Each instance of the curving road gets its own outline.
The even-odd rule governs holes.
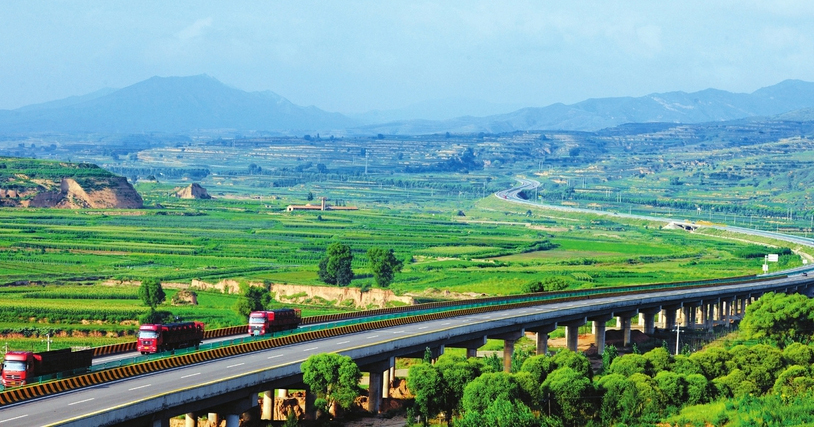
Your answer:
[[[784,291],[814,285],[814,280],[800,275],[786,278],[772,278],[760,283],[718,286],[703,289],[654,292],[577,301],[542,304],[538,306],[442,319],[347,335],[276,348],[131,378],[6,406],[0,409],[0,426],[37,426],[46,425],[93,426],[114,424],[139,416],[165,411],[171,416],[181,414],[188,410],[189,400],[182,397],[194,395],[196,400],[212,399],[235,390],[229,387],[251,387],[299,375],[299,364],[312,354],[335,352],[348,355],[358,360],[384,354],[403,354],[428,345],[451,344],[459,340],[471,340],[473,336],[491,335],[611,313],[619,313],[646,307],[658,307],[687,301],[722,298],[774,290]]]

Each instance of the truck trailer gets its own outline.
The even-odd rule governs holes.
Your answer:
[[[39,353],[24,351],[12,351],[5,354],[2,370],[2,383],[4,387],[22,386],[30,383],[33,378],[41,376],[63,372],[80,373],[86,372],[88,368],[92,365],[93,353],[92,349],[76,351],[68,348]]]
[[[263,335],[271,332],[298,328],[301,321],[301,311],[298,309],[277,309],[268,311],[258,311],[250,312],[248,330],[249,335]]]
[[[154,353],[180,348],[197,346],[202,342],[204,333],[204,324],[201,322],[178,322],[180,323],[160,324],[150,324],[140,325],[137,343],[137,350],[143,354]]]

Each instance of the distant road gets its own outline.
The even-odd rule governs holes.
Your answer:
[[[496,192],[495,196],[500,199],[509,202],[538,207],[551,210],[566,212],[575,212],[642,220],[646,220],[663,222],[688,223],[687,220],[625,213],[553,205],[536,203],[519,197],[519,193],[524,190],[531,190],[540,186],[539,181],[523,178],[517,178],[519,185],[506,190]],[[749,235],[771,238],[797,244],[814,248],[814,239],[773,232],[733,226],[719,225],[705,225],[689,222],[699,228],[703,227],[739,233]],[[814,266],[807,266],[785,271],[802,270],[808,270],[814,268]]]

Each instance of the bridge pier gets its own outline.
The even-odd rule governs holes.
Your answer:
[[[192,413],[188,413],[186,414],[185,415],[185,427],[197,427],[197,418],[196,414]]]
[[[209,412],[207,417],[209,424],[215,426],[219,426],[220,424],[220,417],[218,413]]]
[[[550,332],[554,331],[557,327],[556,323],[530,329],[526,330],[535,333],[536,355],[544,355],[548,353],[548,341]]]
[[[152,427],[169,427],[169,418],[165,416],[162,415],[160,419],[154,420],[152,424]]]
[[[514,348],[516,341],[523,337],[525,332],[522,328],[520,331],[512,332],[490,336],[490,338],[503,340],[504,342],[503,358],[504,366],[504,372],[509,373],[511,372],[511,364]]]
[[[466,357],[468,358],[477,357],[477,349],[486,345],[487,338],[484,334],[484,336],[467,341],[445,344],[451,348],[462,348],[466,349]]]
[[[389,377],[390,369],[394,364],[394,358],[391,357],[386,360],[360,367],[361,371],[369,373],[368,398],[366,411],[376,414],[380,411],[382,399],[384,395],[384,383],[385,377],[384,372]],[[387,387],[389,390],[389,378]]]
[[[594,317],[587,319],[592,322],[592,327],[595,338],[594,342],[597,349],[597,353],[600,355],[604,353],[605,348],[606,336],[606,323],[613,318],[610,314],[605,316]]]
[[[634,309],[633,311],[618,313],[613,313],[617,318],[617,323],[622,331],[623,335],[623,346],[628,347],[631,342],[631,320],[634,316],[638,315],[639,311]]]
[[[570,350],[576,352],[578,351],[578,346],[579,328],[587,322],[586,318],[580,319],[564,323],[565,329],[566,347]]]
[[[226,417],[226,427],[240,427],[240,415],[238,414],[227,414]]]
[[[655,307],[653,308],[648,308],[641,311],[640,316],[643,316],[643,332],[648,335],[654,334],[655,330],[655,318],[656,314],[661,312],[661,307]]]

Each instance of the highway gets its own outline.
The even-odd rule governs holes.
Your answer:
[[[613,212],[565,206],[542,204],[520,198],[519,193],[524,190],[532,190],[540,185],[539,181],[523,178],[517,178],[520,184],[510,189],[496,192],[495,196],[502,200],[509,202],[533,206],[545,209],[566,212],[575,212],[642,220],[665,222],[688,223],[683,219],[675,219],[659,216],[654,216],[631,214],[620,212]],[[814,239],[742,227],[722,225],[704,225],[693,223],[698,227],[711,228],[721,230],[756,236],[766,237],[806,246],[814,247]]]
[[[178,405],[173,396],[185,393],[196,393],[198,399],[210,398],[230,391],[226,385],[232,380],[244,387],[254,382],[299,374],[299,364],[312,354],[335,352],[355,357],[376,352],[395,351],[433,343],[453,343],[456,338],[489,335],[494,331],[502,332],[615,311],[619,312],[640,307],[674,303],[690,299],[723,297],[736,291],[732,286],[717,286],[699,290],[666,291],[548,304],[527,308],[499,311],[479,315],[455,317],[358,333],[271,349],[131,378],[6,406],[0,410],[0,426],[83,425],[105,425],[123,420],[121,416],[132,417],[151,413]],[[768,279],[765,283],[737,285],[737,293],[760,292],[765,289],[809,284],[809,277],[795,276],[790,278]],[[179,409],[173,416],[185,412]]]

